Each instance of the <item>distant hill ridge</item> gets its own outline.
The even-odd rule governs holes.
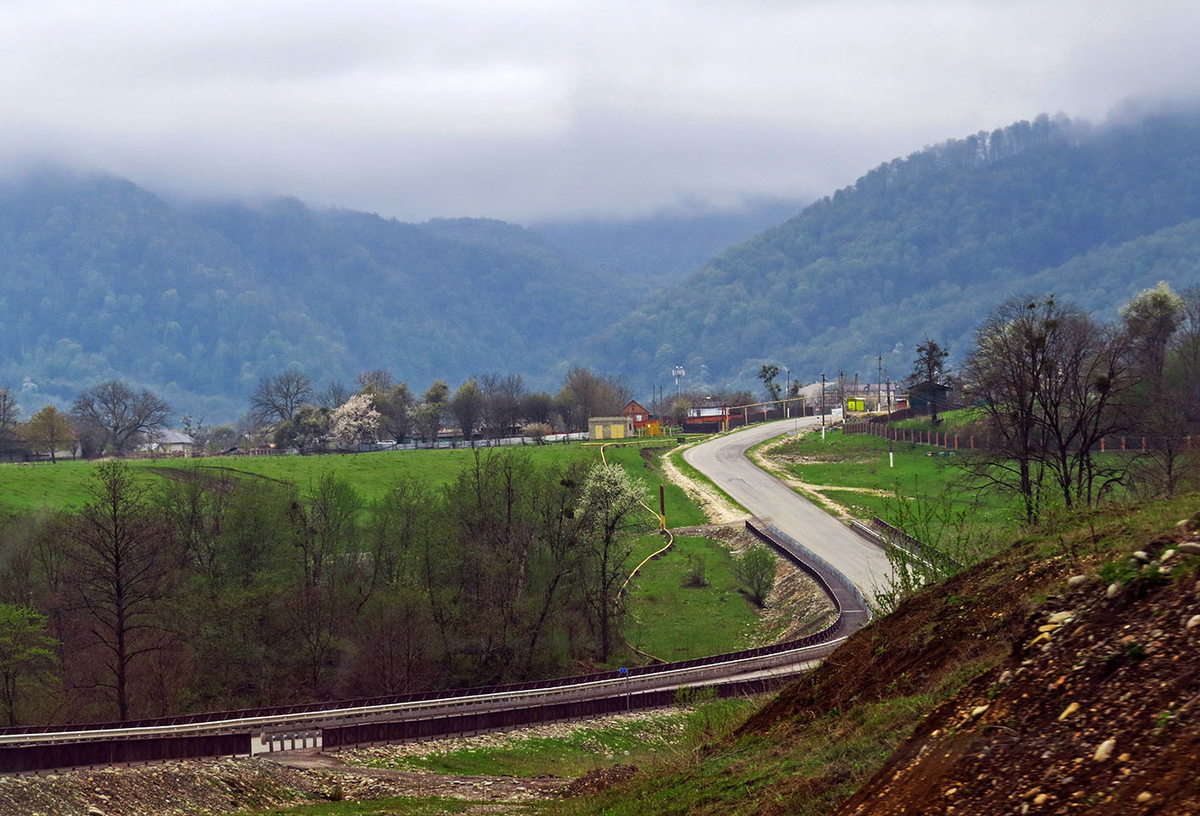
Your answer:
[[[383,367],[421,389],[436,377],[456,382],[486,371],[522,373],[532,385],[554,386],[568,367],[579,362],[586,338],[629,311],[630,299],[657,289],[660,280],[620,265],[600,266],[520,226],[487,219],[442,219],[414,225],[350,210],[317,211],[292,198],[256,206],[234,203],[175,206],[121,178],[45,170],[0,187],[0,339],[0,382],[25,387],[21,402],[28,411],[51,401],[68,402],[80,388],[114,376],[160,389],[179,410],[206,417],[231,419],[244,410],[244,396],[258,378],[295,365],[320,383]],[[725,248],[710,237],[706,257]]]
[[[673,365],[685,365],[689,386],[752,386],[763,361],[784,365],[799,380],[842,371],[872,379],[880,357],[892,379],[909,373],[913,347],[927,333],[961,355],[982,317],[1008,294],[1052,292],[1109,317],[1118,305],[1162,278],[1179,289],[1200,281],[1200,116],[1178,112],[1101,128],[1048,116],[945,143],[880,165],[855,182],[756,235],[752,231],[789,211],[787,202],[766,202],[739,213],[540,225],[543,232],[487,219],[449,219],[409,224],[349,210],[316,211],[291,198],[256,206],[234,203],[176,206],[122,179],[45,171],[0,186],[0,381],[21,388],[23,408],[66,402],[81,388],[112,376],[159,389],[179,410],[217,421],[241,414],[245,395],[260,376],[297,365],[319,384],[383,367],[420,389],[439,376],[456,383],[479,372],[520,372],[532,386],[553,388],[566,368],[580,363],[627,377],[639,395],[667,382]]]
[[[964,352],[980,319],[1008,294],[1052,292],[1107,314],[1134,293],[1165,278],[1178,288],[1200,282],[1200,246],[1190,222],[1200,216],[1200,118],[1189,113],[1151,117],[1134,124],[1099,128],[1046,117],[939,145],[876,167],[850,186],[809,206],[801,214],[718,257],[603,334],[596,343],[596,357],[617,357],[628,351],[627,371],[664,370],[677,363],[706,382],[749,382],[763,361],[785,364],[803,379],[843,369],[874,378],[879,355],[893,378],[909,373],[913,346],[927,333]]]

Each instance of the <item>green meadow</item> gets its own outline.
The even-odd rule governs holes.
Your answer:
[[[493,448],[386,451],[356,454],[205,457],[196,459],[135,459],[127,462],[146,484],[152,484],[178,470],[229,471],[290,483],[303,488],[330,472],[352,484],[364,500],[369,502],[384,495],[399,477],[419,478],[434,486],[449,484],[477,456],[493,456],[502,451],[519,450],[539,465],[577,461],[595,461],[599,459],[599,447],[573,443],[566,445],[529,446],[522,448]],[[93,463],[84,461],[61,461],[56,464],[0,464],[0,508],[10,511],[43,509],[76,509],[86,504]]]
[[[824,440],[818,431],[808,433],[771,449],[767,455],[784,472],[807,484],[819,486],[819,494],[846,506],[855,517],[866,518],[876,515],[887,518],[890,509],[897,501],[923,497],[945,497],[957,510],[969,510],[976,523],[1002,525],[1011,517],[1011,501],[1007,497],[972,490],[964,470],[956,466],[961,460],[958,454],[937,447],[897,441],[893,442],[870,435],[843,435],[839,430],[827,433]],[[893,455],[889,461],[889,444]]]

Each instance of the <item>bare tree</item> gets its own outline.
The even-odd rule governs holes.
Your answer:
[[[457,422],[465,440],[473,443],[473,437],[484,411],[484,395],[475,379],[470,379],[462,384],[457,390],[449,405],[449,410]]]
[[[1181,294],[1181,320],[1170,345],[1171,355],[1167,375],[1173,387],[1180,395],[1180,401],[1187,422],[1192,425],[1200,425],[1200,285],[1187,288]]]
[[[939,396],[940,392],[938,386],[942,386],[947,376],[946,361],[950,353],[936,342],[926,336],[923,343],[918,346],[910,381],[914,386],[923,385],[929,389],[929,401],[932,424],[938,425]]]
[[[496,374],[486,374],[477,378],[485,399],[484,414],[484,424],[489,436],[494,439],[498,439],[510,433],[521,418],[523,401],[526,394],[523,378],[518,374],[510,374],[503,376]]]
[[[102,677],[96,683],[112,692],[120,721],[129,717],[129,689],[131,668],[141,658],[161,646],[162,624],[156,608],[159,600],[165,595],[174,564],[167,530],[149,513],[145,501],[146,489],[137,485],[128,466],[116,460],[98,464],[91,487],[91,500],[86,504],[73,529],[74,557],[72,566],[79,604],[88,621],[91,645],[104,653]]]
[[[567,372],[561,389],[556,399],[565,424],[571,429],[578,430],[586,427],[588,418],[595,416],[616,416],[632,397],[632,390],[624,380],[616,377],[598,375],[583,367],[576,367]]]
[[[20,408],[8,385],[0,386],[0,445],[3,441],[3,438],[14,430],[20,415]]]
[[[1027,523],[1036,520],[1044,500],[1043,490],[1048,480],[1066,507],[1096,502],[1107,484],[1121,479],[1120,465],[1101,464],[1092,451],[1103,437],[1121,431],[1123,421],[1118,402],[1130,386],[1127,335],[1100,327],[1086,313],[1048,298],[1042,301],[1015,298],[1004,303],[983,323],[963,371],[969,392],[982,406],[989,435],[989,450],[965,458],[968,467],[985,485],[1015,491],[1022,499]]]
[[[554,400],[553,396],[544,391],[527,393],[522,399],[519,413],[521,418],[530,423],[545,424],[549,425],[552,419]]]
[[[251,415],[260,423],[284,422],[293,419],[301,407],[312,398],[312,381],[304,372],[289,369],[274,377],[262,377],[250,396]]]
[[[389,372],[381,369],[375,369],[361,372],[357,378],[361,393],[386,393],[396,386],[393,375]]]
[[[316,399],[319,407],[324,407],[332,410],[341,407],[352,395],[350,389],[340,380],[334,380],[329,383],[327,387],[317,394]]]
[[[1103,463],[1093,455],[1101,439],[1125,430],[1125,415],[1117,408],[1131,385],[1127,335],[1098,325],[1087,314],[1072,308],[1063,308],[1055,323],[1046,327],[1047,346],[1053,365],[1036,389],[1037,415],[1045,448],[1043,455],[1056,480],[1064,506],[1071,507],[1077,502],[1091,505],[1108,484],[1119,481],[1124,473],[1124,463]]]
[[[122,381],[111,380],[102,383],[78,395],[72,406],[72,413],[79,421],[102,431],[105,444],[111,444],[118,454],[126,452],[133,446],[139,436],[165,427],[171,411],[168,403],[149,390],[143,389],[139,394]]]
[[[1042,303],[1014,298],[1003,303],[985,321],[977,332],[975,345],[965,361],[963,372],[968,391],[982,406],[989,434],[989,451],[964,459],[972,472],[987,487],[1014,492],[1021,498],[1026,522],[1033,522],[1040,512],[1044,469],[1040,455],[1042,443],[1037,415],[1038,397],[1037,388],[1053,365],[1049,358],[1046,340],[1046,323],[1057,319],[1057,308],[1052,299]]]

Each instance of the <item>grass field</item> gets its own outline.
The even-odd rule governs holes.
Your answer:
[[[832,500],[847,506],[859,517],[888,516],[897,491],[908,498],[946,496],[954,508],[971,511],[975,521],[982,524],[1003,524],[1011,517],[1012,503],[1006,498],[970,490],[962,470],[955,466],[956,456],[927,455],[942,453],[940,448],[894,441],[894,467],[889,466],[889,441],[869,435],[846,435],[833,431],[823,441],[819,433],[810,433],[772,449],[768,455],[788,473],[808,484],[832,489],[819,491]]]
[[[632,581],[626,639],[634,646],[664,660],[675,661],[746,648],[753,645],[755,628],[759,621],[758,611],[739,591],[730,554],[722,545],[708,539],[696,537],[678,537],[675,549],[645,566]],[[702,587],[684,586],[694,565],[702,564],[708,585]]]
[[[194,460],[172,459],[127,461],[146,484],[154,484],[166,472],[181,468],[228,469],[294,484],[302,488],[330,472],[351,483],[367,503],[385,494],[399,476],[417,477],[436,487],[450,483],[475,455],[487,456],[517,450],[540,466],[578,461],[592,462],[600,459],[600,446],[574,443],[567,445],[528,446],[519,449],[505,448],[393,451],[321,456],[209,457]],[[58,463],[0,464],[0,508],[10,512],[40,509],[77,509],[87,501],[92,462],[62,461]],[[668,525],[686,526],[705,523],[702,512],[679,487],[665,480],[654,456],[643,459],[637,446],[608,448],[609,461],[624,467],[646,486],[646,502],[658,508],[658,486],[665,483]],[[664,451],[675,446],[674,442],[654,443]]]
[[[981,409],[972,407],[942,412],[938,415],[939,422],[935,429],[939,432],[946,433],[965,427],[981,419]],[[932,416],[919,416],[908,419],[901,420],[890,423],[892,427],[925,430],[933,430]]]
[[[225,468],[294,484],[303,487],[330,472],[352,483],[361,496],[368,502],[385,494],[399,476],[417,477],[434,486],[448,484],[477,454],[486,456],[513,449],[479,448],[475,449],[391,451],[324,456],[210,457],[194,459],[129,460],[130,467],[149,484],[156,482],[165,470],[183,468]],[[0,507],[12,511],[47,508],[58,509],[77,509],[86,502],[93,462],[63,461],[56,464],[0,464]],[[594,461],[599,459],[599,448],[574,443],[567,445],[530,446],[518,449],[539,465],[579,460]]]

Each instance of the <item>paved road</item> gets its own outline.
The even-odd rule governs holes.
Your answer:
[[[822,557],[856,584],[868,600],[874,597],[876,587],[884,586],[892,568],[882,550],[851,531],[848,527],[752,463],[744,453],[748,448],[761,441],[820,421],[812,417],[755,425],[701,444],[684,452],[684,458],[711,479],[755,516],[774,525]]]

